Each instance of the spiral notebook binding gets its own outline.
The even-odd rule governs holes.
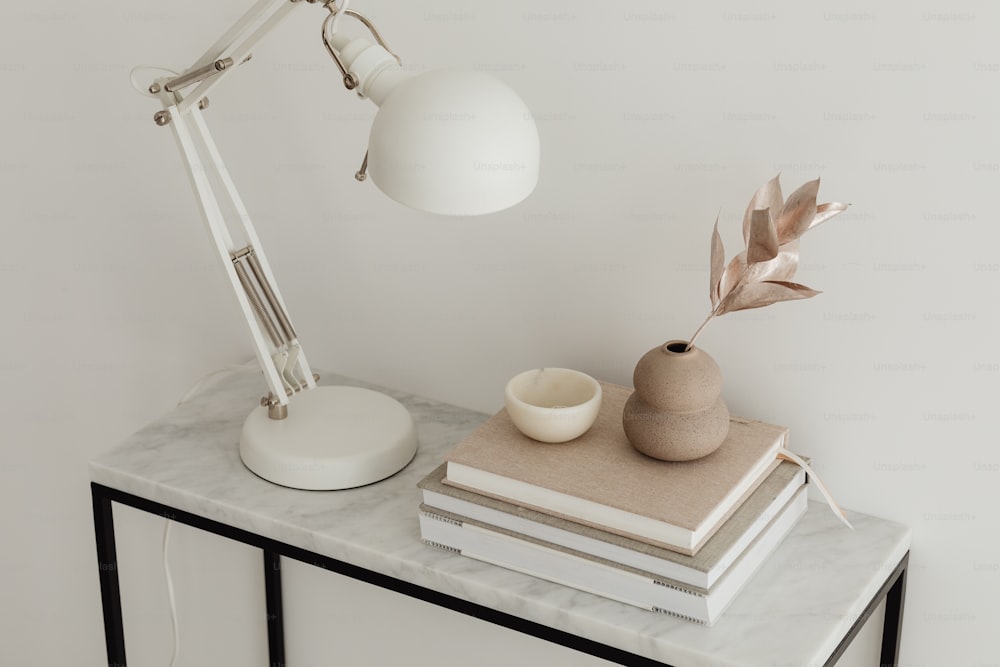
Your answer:
[[[697,618],[681,614],[665,609],[653,606],[651,611],[674,617],[687,621],[702,625],[709,625],[704,621]]]
[[[664,581],[652,579],[653,584],[678,591],[684,593],[698,597],[704,597],[698,593],[687,588],[682,587],[675,584],[669,583]]]
[[[422,511],[421,514],[429,518],[437,520],[454,525],[459,526],[463,526],[463,522],[452,518],[443,516],[427,511]]]
[[[429,540],[423,538],[422,542],[427,545],[434,547],[457,554],[461,554],[461,550],[457,548]]]

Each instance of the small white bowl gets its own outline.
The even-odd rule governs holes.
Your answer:
[[[578,437],[587,431],[593,424],[599,412],[603,393],[600,384],[587,374],[575,370],[560,368],[541,368],[523,372],[510,379],[505,390],[505,402],[508,413],[518,430],[530,438],[547,443],[562,443]]]

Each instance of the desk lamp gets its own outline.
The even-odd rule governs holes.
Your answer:
[[[322,42],[339,70],[344,86],[379,106],[370,131],[368,150],[356,178],[361,182],[368,176],[387,196],[410,207],[438,214],[471,215],[490,213],[512,206],[530,194],[537,180],[539,153],[538,131],[524,102],[507,85],[481,72],[445,68],[412,76],[404,71],[370,20],[336,0],[259,0],[186,71],[156,79],[148,89],[164,106],[153,116],[156,124],[172,128],[203,217],[250,330],[257,356],[270,392],[245,420],[240,438],[240,455],[245,465],[262,478],[287,487],[316,490],[348,489],[381,480],[406,466],[416,453],[417,439],[412,417],[400,403],[381,393],[357,387],[317,385],[259,239],[203,118],[209,92],[249,57],[252,47],[298,7],[312,4],[328,11],[322,24]],[[338,28],[342,16],[360,21],[374,39],[346,37]]]

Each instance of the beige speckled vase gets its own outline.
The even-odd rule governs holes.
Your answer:
[[[714,452],[726,438],[729,428],[729,410],[721,398],[722,380],[721,371],[713,358],[696,346],[685,352],[686,342],[674,340],[650,350],[637,362],[633,377],[635,390],[626,403],[623,414],[623,426],[629,441],[639,451],[654,458],[670,461],[685,461],[700,458]]]

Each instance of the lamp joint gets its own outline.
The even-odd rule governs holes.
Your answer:
[[[167,125],[171,122],[172,118],[170,112],[165,110],[162,110],[155,113],[153,117],[155,124],[162,127]]]
[[[367,28],[378,44],[390,54],[401,65],[401,58],[391,50],[374,25],[367,17],[351,9],[342,9],[337,7],[335,0],[315,0],[324,2],[324,8],[328,9],[330,13],[323,23],[321,31],[324,45],[330,55],[343,75],[343,83],[348,90],[355,90],[361,82],[355,73],[348,70],[338,51],[332,44],[330,38],[330,30],[336,22],[336,18],[340,15],[349,16],[359,21]]]
[[[268,417],[273,420],[282,420],[287,418],[288,414],[288,406],[279,402],[275,397],[273,393],[269,393],[267,397],[262,397],[260,403],[262,407],[266,407],[268,411]]]

